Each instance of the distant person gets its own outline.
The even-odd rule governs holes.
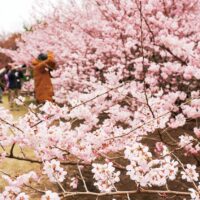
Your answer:
[[[20,91],[22,87],[22,80],[24,79],[24,75],[22,70],[24,69],[22,67],[18,67],[20,68],[17,68],[15,74],[17,81],[17,88],[19,92],[20,92]]]
[[[1,69],[0,72],[0,103],[3,103],[2,99],[3,97],[3,92],[5,88],[6,84],[6,81],[4,77],[5,75],[5,69]]]
[[[15,68],[11,70],[8,74],[8,79],[9,85],[8,83],[9,93],[9,102],[11,110],[15,109],[14,108],[15,103],[14,100],[19,96],[21,88],[21,84],[23,83],[21,83],[23,76],[22,70],[18,69]]]
[[[3,93],[4,85],[0,79],[0,103],[3,103],[2,98],[3,100]]]
[[[8,95],[8,102],[10,102],[10,98],[9,83],[9,77],[8,79],[9,74],[11,71],[11,66],[7,65],[5,68],[4,72],[2,74],[2,83],[4,84],[4,88],[3,89],[4,93],[7,93]]]
[[[42,53],[38,55],[37,59],[33,60],[32,65],[33,63],[33,73],[35,89],[35,96],[37,103],[43,103],[46,101],[53,101],[53,87],[52,85],[50,71],[56,68],[56,62],[55,64],[54,54],[50,52],[49,52],[46,54]]]
[[[11,71],[11,66],[7,65],[5,68],[4,76],[4,80],[5,84],[4,91],[7,91],[9,88],[9,81],[8,76]]]

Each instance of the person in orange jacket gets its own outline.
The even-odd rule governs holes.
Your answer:
[[[35,58],[32,63],[33,67],[33,73],[35,89],[35,96],[37,103],[45,103],[45,101],[49,101],[53,102],[53,87],[52,85],[50,71],[56,68],[56,63],[54,58],[54,54],[52,52],[48,52],[47,54],[40,53],[36,60]]]

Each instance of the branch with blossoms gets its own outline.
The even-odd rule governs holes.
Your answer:
[[[63,196],[65,197],[69,197],[72,195],[87,195],[106,196],[122,194],[121,195],[127,194],[142,193],[158,193],[158,190],[154,190],[142,189],[148,185],[161,185],[166,183],[167,178],[174,180],[174,176],[176,176],[178,169],[178,165],[175,161],[170,161],[170,155],[172,155],[172,152],[168,153],[167,147],[163,146],[157,151],[162,154],[166,156],[160,159],[152,160],[152,155],[149,151],[147,146],[143,146],[139,143],[134,143],[135,147],[126,147],[125,154],[126,159],[130,160],[131,164],[126,166],[127,174],[130,175],[131,179],[135,181],[140,187],[139,192],[138,190],[132,191],[119,191],[113,192],[112,189],[116,188],[115,183],[119,182],[120,173],[115,171],[112,163],[110,162],[107,164],[93,164],[92,172],[94,173],[94,178],[96,181],[95,185],[104,193],[99,193],[89,192],[89,189],[86,193],[80,192],[66,192],[59,194],[58,198]],[[62,188],[64,187],[60,184],[64,181],[66,173],[63,168],[60,167],[60,163],[54,160],[49,162],[45,162],[44,167],[44,171],[52,182],[59,183],[57,184]],[[198,176],[195,167],[188,164],[183,169],[182,175],[183,179],[187,179],[188,182],[193,182],[197,180]],[[168,190],[160,190],[159,193],[182,195],[187,195],[192,194],[188,192]],[[160,174],[158,170],[164,170],[165,169],[169,172],[163,177],[161,176],[157,177],[157,181],[162,179],[163,183],[157,183],[154,176],[155,176],[154,172],[156,169],[156,174]],[[140,173],[142,173],[144,177],[142,180],[138,180],[134,175],[137,171],[138,169]],[[148,167],[145,169],[140,169],[140,161],[143,166],[143,163],[148,163]],[[44,195],[56,196],[57,194],[49,192]],[[147,180],[147,177],[151,177],[151,175],[153,179],[148,182],[142,182]],[[3,194],[13,192],[13,190],[8,190]],[[174,166],[174,170],[173,168],[168,169],[167,166]],[[159,169],[156,165],[160,165],[163,166]],[[188,142],[183,148],[190,145]],[[17,196],[22,194],[14,192]],[[84,180],[83,176],[81,171],[82,180]],[[195,184],[197,190],[198,185]],[[36,187],[35,191],[38,189]],[[183,167],[183,164],[180,165]],[[140,155],[141,157],[137,157]]]
[[[151,184],[155,185],[159,184],[160,186],[166,184],[166,179],[175,180],[175,177],[178,171],[178,162],[171,160],[170,155],[173,153],[168,153],[166,148],[167,147],[163,146],[163,151],[159,151],[159,153],[165,155],[164,159],[152,159],[151,161],[152,155],[147,146],[144,146],[136,142],[132,147],[127,147],[125,151],[125,158],[131,161],[130,165],[127,166],[128,175],[134,180],[139,183],[137,190],[130,190],[121,191],[117,189],[116,183],[120,181],[120,172],[115,170],[112,163],[110,162],[106,164],[93,164],[92,172],[94,173],[95,184],[102,193],[93,192],[89,191],[86,185],[86,182],[83,177],[80,167],[78,167],[81,178],[86,188],[86,192],[79,192],[67,191],[63,188],[62,183],[65,179],[67,173],[60,165],[59,161],[53,160],[49,162],[48,161],[44,163],[44,172],[52,183],[56,183],[62,188],[63,192],[57,194],[50,191],[45,192],[27,184],[28,178],[37,177],[33,172],[30,173],[34,175],[29,174],[18,177],[13,183],[5,172],[6,176],[4,176],[5,180],[8,181],[9,185],[12,185],[12,188],[6,189],[1,195],[9,194],[15,190],[15,192],[11,195],[21,196],[18,181],[20,181],[20,184],[33,190],[40,193],[44,193],[44,196],[54,196],[59,199],[66,198],[72,196],[97,196],[95,197],[120,195],[122,196],[127,195],[148,193],[151,194],[188,196],[192,194],[189,192],[179,191],[170,189],[164,190],[150,189],[146,189],[144,185]],[[198,175],[195,170],[195,166],[188,165],[184,166],[178,158],[182,168],[185,169],[181,172],[182,176],[182,179],[187,179],[189,183],[191,181],[196,185],[193,180],[197,180]],[[140,166],[141,158],[145,162],[147,162],[149,167],[145,171],[141,170]],[[145,176],[142,180],[138,179],[134,174],[137,170]],[[162,176],[159,172],[160,169],[162,172]],[[163,167],[159,169],[159,165]],[[142,157],[138,158],[139,154]],[[113,189],[117,191],[112,192]],[[198,186],[196,186],[198,191]],[[133,151],[134,153],[134,158],[133,155]]]
[[[58,194],[60,195],[56,198],[62,197],[62,196],[66,198],[72,196],[80,195],[84,195],[101,196],[119,195],[130,194],[130,195],[136,193],[150,193],[154,194],[159,192],[159,194],[165,194],[186,195],[186,196],[191,194],[187,192],[168,190],[159,190],[161,191],[155,190],[147,190],[142,188],[141,187],[139,191],[138,190],[132,191],[121,191],[101,193],[87,192],[65,192],[62,194]],[[94,165],[94,171],[92,172],[97,173],[94,178],[98,181],[97,182],[97,187],[101,187],[99,189],[104,191],[108,187],[108,190],[110,190],[109,188],[113,188],[113,185],[112,178],[118,182],[117,180],[120,180],[116,177],[120,174],[115,174],[111,163],[108,165],[101,165],[103,164]],[[58,181],[59,179],[62,183],[65,178],[61,177],[66,175],[66,174],[63,170],[63,169],[59,167],[59,163],[58,163],[53,160],[51,162],[47,162],[44,169],[52,182],[58,182],[59,185],[62,184]],[[131,151],[135,153],[142,150],[141,154],[138,152],[138,155],[142,155],[144,152],[145,159],[151,158],[151,154],[145,154],[148,153],[148,149],[145,147],[140,146],[139,150],[138,147],[134,150]],[[184,174],[183,175],[187,177],[188,181],[190,181],[193,176],[192,174],[187,176],[187,174],[188,173],[192,173],[196,173],[195,171],[191,171],[191,169],[195,170],[195,168],[189,168],[190,166],[188,165],[188,170],[184,171],[188,172]],[[102,181],[104,182],[106,181],[101,177],[102,173],[106,173],[104,178],[109,182],[107,183],[102,188]],[[51,196],[56,196],[56,193],[53,193],[49,191],[44,195]],[[129,155],[130,152],[128,148],[127,151],[126,158],[133,158],[133,155]],[[107,171],[107,167],[110,167],[111,172]],[[9,193],[14,191],[13,190],[9,191],[4,191]],[[14,194],[21,195],[23,195],[22,194],[14,192],[16,193]],[[156,161],[155,165],[157,165],[159,161]],[[128,166],[127,170],[132,170]],[[137,155],[135,155],[135,158],[137,158]],[[35,191],[37,191],[37,188],[35,188]],[[169,152],[168,156],[171,154]],[[164,168],[166,169],[166,165]],[[194,175],[197,176],[197,174]],[[51,171],[46,171],[49,170]],[[61,174],[64,173],[63,175]],[[100,173],[99,175],[97,174]],[[113,175],[111,174],[114,173]],[[147,178],[146,176],[145,179]],[[144,184],[146,183],[141,183]]]

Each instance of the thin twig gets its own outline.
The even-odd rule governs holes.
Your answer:
[[[187,173],[185,168],[183,164],[179,158],[173,153],[172,152],[173,157],[178,161],[184,171],[189,177],[190,178],[192,183],[197,191],[199,191],[198,187],[191,176],[189,176],[191,175]]]
[[[82,181],[84,185],[84,189],[85,187],[86,192],[90,192],[89,191],[87,187],[86,183],[83,176],[79,165],[77,163],[77,167],[82,180]]]
[[[96,192],[66,192],[68,193],[64,194],[64,197],[79,196],[86,195],[102,197],[105,196],[124,195],[127,196],[127,194],[135,194],[139,193],[154,194],[170,194],[184,196],[190,196],[191,193],[189,192],[178,191],[170,190],[143,190],[137,191],[139,190],[134,190],[132,191],[125,191],[109,192],[98,193]]]

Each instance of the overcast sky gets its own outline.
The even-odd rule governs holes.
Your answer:
[[[14,32],[23,30],[23,25],[29,23],[31,23],[31,16],[32,6],[36,5],[36,2],[40,0],[0,0],[0,35],[4,34],[5,33],[12,33]],[[41,0],[45,5],[47,5],[46,9],[48,9],[48,3],[44,3],[50,1],[54,3],[54,4],[59,2],[60,0]],[[62,0],[63,1],[67,2],[69,0]]]
[[[23,24],[30,16],[31,7],[33,4],[34,0],[0,0],[0,33],[5,32],[14,32],[22,29],[23,25]]]

